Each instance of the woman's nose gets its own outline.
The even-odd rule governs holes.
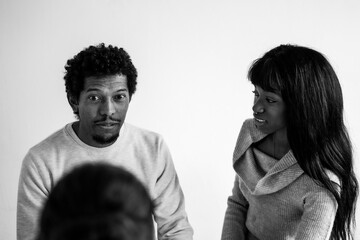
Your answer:
[[[261,99],[256,99],[254,102],[254,104],[252,108],[252,109],[255,114],[262,113],[264,112],[264,107],[262,103]]]

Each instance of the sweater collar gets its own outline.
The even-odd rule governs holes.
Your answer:
[[[98,148],[100,147],[94,147],[87,144],[80,139],[75,132],[72,126],[75,122],[71,122],[66,125],[65,128],[66,133],[79,145],[84,148],[88,150],[88,151],[105,152],[111,151],[112,149],[116,149],[122,144],[122,140],[125,133],[126,132],[127,124],[124,122],[120,130],[119,135],[119,136],[116,141],[112,144],[106,147]]]
[[[253,171],[249,171],[249,166],[253,167],[254,156],[252,150],[250,149],[251,144],[259,141],[268,135],[259,131],[256,127],[253,118],[245,121],[238,138],[233,156],[233,166],[238,175],[239,175],[252,193],[257,195],[273,193],[285,187],[297,179],[304,172],[298,164],[291,150],[280,159],[264,176],[254,183]]]

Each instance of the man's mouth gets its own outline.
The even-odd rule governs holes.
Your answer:
[[[112,121],[104,121],[100,122],[96,122],[95,125],[102,128],[106,129],[110,129],[115,127],[120,124],[120,122]]]

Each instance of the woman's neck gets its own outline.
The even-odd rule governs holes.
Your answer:
[[[254,146],[261,151],[274,158],[278,160],[280,160],[290,149],[290,148],[287,137],[286,129],[280,131],[278,131],[274,133],[267,135],[264,139],[259,142],[255,143]]]
[[[280,130],[273,133],[268,136],[269,146],[271,150],[272,147],[272,153],[273,157],[277,159],[281,159],[290,149],[289,142],[288,143],[287,132],[285,128],[282,130]]]

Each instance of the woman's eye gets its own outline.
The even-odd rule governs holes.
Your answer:
[[[255,96],[258,97],[259,96],[258,92],[254,90],[255,91],[252,91]]]
[[[275,103],[276,101],[272,99],[268,98],[267,99],[266,98],[267,102],[271,103]]]

